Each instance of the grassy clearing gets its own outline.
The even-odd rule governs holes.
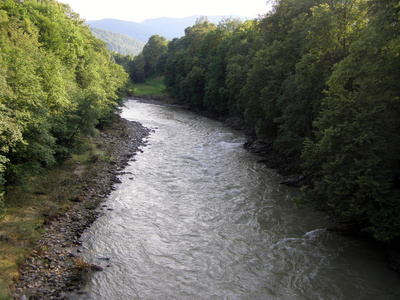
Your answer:
[[[18,280],[18,274],[19,266],[24,262],[26,257],[31,254],[32,250],[43,251],[47,249],[37,249],[37,243],[43,232],[43,226],[47,221],[61,213],[65,212],[72,203],[81,193],[82,187],[81,183],[89,179],[96,171],[94,167],[94,161],[98,159],[113,160],[101,148],[101,144],[94,138],[85,145],[80,154],[74,155],[61,166],[51,169],[42,170],[40,174],[30,174],[20,186],[9,186],[6,195],[6,211],[4,217],[0,222],[0,299],[12,299],[10,285],[12,281]]]
[[[164,77],[162,76],[155,75],[149,78],[143,83],[134,84],[134,91],[133,95],[135,96],[139,96],[160,95],[167,95],[166,91],[166,87],[164,83]]]

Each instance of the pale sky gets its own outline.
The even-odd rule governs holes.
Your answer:
[[[163,17],[181,18],[195,15],[212,16],[216,15],[231,16],[235,15],[246,17],[252,19],[264,14],[270,10],[271,5],[267,4],[268,0],[197,0],[193,1],[183,0],[108,0],[57,0],[60,2],[65,3],[70,5],[73,11],[79,14],[81,18],[88,20],[99,20],[107,18],[138,22],[148,19]]]

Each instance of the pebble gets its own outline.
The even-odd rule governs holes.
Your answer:
[[[82,190],[81,201],[76,203],[65,213],[47,221],[44,227],[44,234],[35,249],[46,249],[46,251],[33,250],[32,254],[20,268],[20,280],[14,284],[14,299],[27,299],[27,295],[31,295],[29,299],[67,299],[68,292],[79,289],[83,279],[87,274],[78,268],[74,262],[77,256],[71,252],[75,246],[81,247],[81,242],[77,241],[83,232],[100,214],[86,204],[94,202],[95,207],[100,207],[100,200],[112,191],[112,186],[119,181],[115,174],[122,171],[132,153],[132,149],[138,149],[139,144],[144,145],[142,140],[150,131],[138,123],[122,120],[114,127],[118,128],[112,132],[116,134],[108,133],[103,135],[104,144],[111,143],[118,144],[118,147],[113,146],[114,151],[113,155],[117,160],[113,163],[104,163],[104,170],[98,174],[98,179],[94,178],[92,182],[87,182]],[[124,137],[119,137],[118,129],[131,131],[130,135],[137,138],[124,141]],[[99,271],[104,269],[100,266],[91,263],[90,270]],[[121,129],[117,126],[128,126],[128,129]],[[79,248],[75,248],[77,253],[83,253]],[[99,258],[105,260],[111,260],[108,258]],[[72,249],[67,248],[68,244]]]

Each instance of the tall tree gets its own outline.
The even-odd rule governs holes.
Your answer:
[[[316,206],[329,211],[342,220],[355,222],[365,230],[382,240],[390,240],[400,235],[400,156],[398,150],[400,146],[400,87],[399,66],[400,32],[399,28],[400,8],[398,1],[371,1],[368,16],[368,23],[360,38],[349,46],[349,55],[337,65],[328,81],[329,91],[322,103],[322,110],[315,124],[317,129],[315,141],[308,140],[303,154],[306,171],[314,176],[314,184],[307,188],[303,201],[309,201]]]
[[[274,121],[278,124],[278,134],[274,144],[276,149],[285,154],[299,156],[303,147],[303,142],[306,137],[312,137],[312,123],[319,112],[321,101],[325,96],[324,91],[327,87],[326,82],[332,72],[332,67],[348,55],[351,44],[358,39],[366,22],[367,5],[365,0],[350,0],[344,1],[332,0],[309,9],[312,14],[303,15],[305,20],[298,19],[294,21],[293,27],[297,28],[294,36],[291,37],[291,41],[296,41],[295,36],[303,36],[296,47],[303,47],[303,54],[296,64],[294,73],[285,80],[282,94],[277,101],[277,106],[281,116]]]
[[[255,126],[258,136],[262,138],[275,139],[278,134],[278,126],[277,121],[281,114],[282,108],[277,104],[284,92],[284,85],[286,80],[295,74],[295,67],[304,52],[305,38],[305,21],[310,15],[310,10],[316,3],[313,1],[282,0],[275,7],[274,11],[260,21],[260,31],[259,38],[262,44],[253,59],[251,68],[249,71],[246,84],[241,91],[240,97],[238,102],[241,108],[244,112],[245,119],[251,124]]]
[[[144,47],[142,52],[145,62],[144,70],[147,77],[151,76],[152,75],[156,72],[157,65],[157,61],[167,50],[167,41],[165,37],[162,37],[158,35],[154,35],[150,37],[148,41]]]
[[[215,24],[208,22],[207,18],[201,18],[196,21],[196,24],[185,29],[185,36],[178,39],[174,39],[169,45],[167,55],[168,57],[165,66],[165,81],[167,89],[172,96],[188,104],[197,105],[202,105],[204,90],[204,78],[206,69],[202,66],[205,58],[202,53],[206,50],[203,46],[203,42],[208,33],[216,28]],[[192,92],[197,93],[193,95],[189,94]]]
[[[22,2],[8,0],[0,2],[0,115],[0,194],[6,182],[15,179],[27,171],[27,166],[50,166],[71,151],[76,137],[82,133],[93,132],[96,124],[111,119],[120,102],[118,91],[126,82],[127,76],[122,67],[116,65],[104,43],[94,38],[82,20],[68,6],[52,0],[42,1],[27,1]]]
[[[216,111],[224,113],[229,113],[229,102],[231,98],[230,92],[226,85],[227,62],[229,53],[229,38],[237,29],[241,24],[240,20],[234,19],[223,19],[218,25],[216,29],[208,33],[205,38],[202,46],[205,51],[203,55],[206,56],[206,61],[208,68],[207,82],[205,87],[204,106]]]

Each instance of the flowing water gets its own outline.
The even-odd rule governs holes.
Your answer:
[[[84,299],[373,299],[400,299],[400,280],[396,273],[388,269],[382,253],[365,241],[338,235],[324,229],[332,224],[324,215],[305,208],[297,208],[292,201],[299,191],[279,184],[280,176],[256,162],[259,158],[243,150],[244,135],[217,122],[179,109],[146,104],[131,100],[127,103],[122,114],[124,118],[136,121],[153,130],[143,153],[139,153],[119,178],[123,181],[109,197],[103,209],[104,213],[82,237],[84,247],[83,258],[104,267],[104,272],[95,272],[83,290],[88,293],[75,298]]]

